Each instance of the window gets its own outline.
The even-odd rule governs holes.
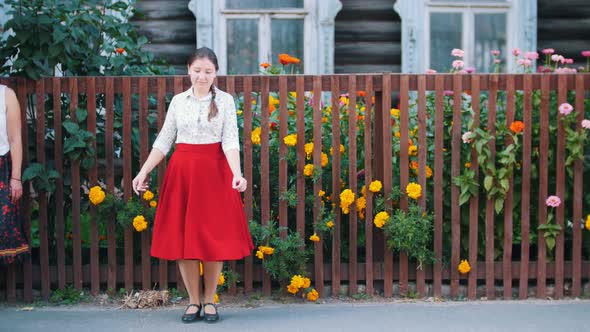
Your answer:
[[[302,60],[301,66],[302,72],[309,74],[333,72],[334,34],[334,19],[341,6],[340,1],[287,0],[191,0],[189,7],[196,17],[197,47],[207,46],[212,48],[218,55],[221,74],[254,74],[259,72],[259,64],[265,62],[278,63],[278,54],[287,53]]]
[[[492,50],[500,50],[505,70],[512,70],[514,65],[508,56],[510,50],[517,47],[525,51],[536,51],[536,0],[462,0],[448,1],[442,0],[398,0],[395,7],[402,19],[402,72],[420,73],[430,68],[442,72],[448,71],[454,58],[450,53],[453,48],[459,48],[465,51],[464,59],[466,66],[475,67],[478,72],[489,72],[493,70]]]

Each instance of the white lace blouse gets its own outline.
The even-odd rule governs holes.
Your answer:
[[[207,144],[221,142],[223,151],[234,149],[239,150],[239,145],[236,108],[234,100],[231,95],[216,88],[216,95],[215,100],[219,113],[209,121],[208,116],[210,102],[212,97],[211,93],[205,97],[197,98],[192,92],[191,88],[174,96],[169,106],[163,126],[152,147],[160,150],[165,156],[170,150],[172,143]]]

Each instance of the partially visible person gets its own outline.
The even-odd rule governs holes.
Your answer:
[[[0,264],[6,265],[20,259],[31,250],[24,232],[23,221],[20,215],[20,208],[19,204],[23,191],[21,175],[22,158],[21,120],[19,103],[13,90],[4,85],[0,85]]]

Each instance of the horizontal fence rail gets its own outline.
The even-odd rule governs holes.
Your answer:
[[[582,122],[590,108],[590,74],[539,74],[413,75],[387,74],[330,75],[220,76],[215,84],[235,97],[241,137],[243,172],[250,185],[243,195],[246,218],[262,225],[277,222],[284,240],[289,232],[299,234],[309,255],[307,272],[321,296],[359,293],[423,297],[510,298],[582,296],[590,293],[590,233],[584,226],[590,212],[588,194],[587,139]],[[176,263],[150,258],[151,230],[138,233],[131,227],[120,227],[113,216],[105,220],[88,199],[88,188],[98,185],[125,202],[132,197],[131,181],[146,158],[163,122],[172,96],[191,87],[187,77],[162,76],[154,77],[75,77],[45,78],[35,81],[18,78],[0,78],[0,82],[14,89],[19,99],[23,128],[23,168],[41,164],[34,180],[26,183],[22,204],[24,226],[33,251],[21,262],[0,267],[0,301],[32,301],[37,297],[48,299],[52,291],[72,285],[76,289],[88,288],[92,294],[126,289],[183,288]],[[375,226],[374,219],[380,212],[409,211],[415,205],[433,216],[429,248],[435,260],[421,266],[409,252],[390,250],[383,230]],[[239,279],[227,287],[230,295],[259,288],[267,295],[276,285],[255,256],[227,263],[226,268],[237,272]],[[495,199],[486,192],[489,165],[512,167],[503,184],[508,185],[500,212]],[[495,138],[480,146],[487,158],[470,145],[468,133],[478,130]],[[161,185],[166,167],[165,160],[151,174],[154,189]],[[347,188],[354,194],[354,202],[344,210],[341,194]],[[547,222],[561,229],[552,239],[542,229]],[[564,102],[572,105],[577,115],[571,117],[558,111]],[[559,207],[549,208],[544,201],[553,194],[562,199]],[[406,190],[407,185],[420,185],[421,193],[415,200]],[[384,187],[373,193],[368,186],[377,179]],[[458,267],[466,259],[472,270],[463,274]],[[296,144],[287,144],[287,136],[296,134]],[[521,120],[525,127],[517,130],[510,126]],[[320,238],[317,242],[309,240],[314,233]],[[494,173],[491,180],[505,177]],[[583,158],[568,158],[577,153]]]

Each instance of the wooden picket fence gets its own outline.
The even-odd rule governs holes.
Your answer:
[[[404,254],[396,255],[386,249],[381,232],[373,230],[372,194],[367,191],[365,262],[357,262],[357,217],[353,210],[347,225],[342,223],[340,212],[336,213],[331,253],[332,262],[325,264],[322,243],[314,243],[315,256],[310,273],[321,296],[338,295],[342,284],[348,284],[350,295],[358,291],[354,285],[365,284],[367,294],[373,294],[377,282],[383,282],[384,297],[408,293],[409,282],[415,281],[418,296],[441,296],[443,283],[450,282],[451,297],[458,297],[461,279],[467,284],[467,298],[475,299],[478,280],[485,285],[487,299],[496,298],[496,284],[504,286],[503,298],[512,299],[512,282],[519,284],[518,298],[529,297],[529,283],[536,284],[536,296],[544,299],[548,282],[555,285],[555,298],[583,295],[583,282],[590,278],[590,262],[582,260],[583,216],[584,212],[583,161],[576,161],[574,168],[573,202],[556,208],[556,222],[564,228],[564,208],[573,207],[573,237],[571,261],[564,261],[565,241],[563,231],[557,239],[554,262],[547,262],[543,235],[538,233],[538,260],[530,261],[529,245],[530,223],[531,206],[538,206],[539,220],[546,220],[545,198],[552,193],[564,198],[566,181],[564,131],[560,124],[557,137],[549,137],[549,113],[557,114],[557,109],[549,104],[549,94],[557,91],[558,103],[565,102],[568,91],[576,91],[574,108],[584,110],[584,96],[590,89],[590,74],[565,75],[545,74],[410,75],[385,73],[379,74],[305,76],[296,75],[264,76],[218,76],[218,86],[227,92],[244,96],[243,160],[245,178],[253,179],[253,163],[260,163],[261,174],[268,174],[270,167],[279,167],[279,192],[287,189],[287,161],[282,157],[278,165],[269,165],[269,127],[268,96],[271,91],[279,94],[279,132],[281,138],[287,135],[287,94],[295,90],[297,109],[303,109],[305,91],[312,91],[316,97],[327,91],[335,105],[341,93],[350,93],[349,114],[355,113],[356,91],[366,91],[367,110],[374,106],[374,113],[367,112],[364,123],[365,141],[364,177],[367,184],[373,179],[382,179],[386,197],[392,186],[392,159],[399,158],[399,165],[408,165],[409,101],[412,92],[418,96],[418,147],[435,146],[433,185],[427,186],[425,167],[427,149],[419,149],[419,182],[424,190],[419,204],[426,207],[426,198],[434,202],[434,248],[438,262],[417,271]],[[480,92],[487,91],[488,132],[495,133],[496,97],[501,90],[507,94],[507,119],[514,120],[516,90],[524,91],[524,124],[532,123],[532,90],[541,90],[539,165],[539,196],[531,197],[531,181],[532,129],[528,124],[524,130],[522,161],[522,187],[513,189],[521,191],[521,259],[512,261],[513,223],[511,190],[504,211],[504,250],[501,260],[494,260],[494,206],[491,200],[472,198],[469,204],[470,216],[467,228],[461,222],[458,187],[452,186],[451,192],[443,192],[443,168],[450,167],[452,176],[460,175],[461,159],[461,102],[454,103],[452,145],[443,147],[443,113],[445,92],[452,90],[455,101],[461,100],[464,91],[469,90],[474,102],[475,122],[479,126]],[[132,112],[139,112],[140,160],[144,161],[149,153],[147,112],[149,95],[157,99],[157,124],[162,126],[166,110],[166,97],[186,90],[191,84],[185,76],[163,76],[159,77],[75,77],[45,78],[35,81],[16,78],[1,78],[0,83],[10,86],[17,92],[22,111],[24,147],[29,145],[26,121],[27,96],[36,95],[36,155],[24,151],[24,168],[33,160],[46,163],[45,112],[54,112],[55,141],[53,148],[54,168],[63,175],[61,98],[53,98],[53,109],[46,109],[44,95],[70,95],[70,115],[75,118],[79,95],[86,95],[88,108],[87,131],[97,131],[95,103],[98,94],[104,94],[106,105],[104,168],[94,165],[89,174],[89,184],[96,184],[101,173],[109,191],[115,188],[115,167],[122,167],[124,198],[132,197],[131,182],[137,170],[132,169]],[[63,209],[56,208],[55,250],[50,251],[48,231],[48,197],[44,192],[37,195],[40,243],[38,261],[29,257],[22,263],[2,268],[0,275],[0,301],[34,300],[34,290],[40,290],[41,298],[48,298],[52,290],[61,289],[72,283],[75,288],[89,287],[92,294],[119,287],[151,289],[155,286],[165,289],[174,283],[179,290],[183,289],[175,263],[161,260],[153,265],[149,253],[151,234],[145,231],[141,237],[141,261],[133,261],[133,229],[124,232],[124,261],[117,261],[115,236],[107,236],[106,264],[101,265],[97,221],[92,219],[89,261],[83,261],[80,231],[81,190],[72,190],[72,251],[66,253]],[[271,294],[271,279],[249,258],[228,264],[241,274],[240,285],[247,294],[260,282],[264,293]],[[303,144],[297,144],[297,184],[298,196],[296,230],[305,238],[305,189]],[[252,92],[261,96],[261,160],[253,160],[252,131]],[[123,129],[122,164],[115,160],[113,137],[115,95],[122,95]],[[305,127],[313,126],[313,139],[320,142],[322,134],[321,98],[315,98],[313,123],[305,122],[303,111],[296,114],[298,137],[305,137]],[[390,112],[393,95],[399,95],[401,146],[399,156],[392,156],[392,134]],[[266,176],[261,176],[255,190],[260,190],[260,219],[264,222],[271,219],[270,187],[276,185]],[[436,93],[434,138],[429,141],[426,135],[426,93]],[[550,140],[557,140],[556,188],[548,188],[548,149]],[[443,264],[443,215],[449,215],[452,240],[451,261]],[[338,206],[341,173],[339,153],[333,153],[332,200]],[[485,208],[485,260],[478,262],[478,212]],[[356,139],[350,139],[349,187],[357,188]],[[341,143],[339,110],[335,106],[332,113],[333,147],[337,152]],[[340,227],[349,227],[349,260],[341,261]],[[23,201],[25,226],[30,237],[32,199],[27,186]],[[250,220],[255,212],[253,203],[254,186],[250,185],[244,195],[246,215]],[[71,170],[71,188],[81,188],[80,163],[73,163]],[[469,233],[469,257],[460,257],[460,232]],[[57,207],[64,205],[64,184],[59,178],[54,196]],[[472,268],[468,276],[460,275],[456,268],[462,258],[468,258]],[[280,226],[287,226],[288,205],[281,200],[278,213]],[[404,189],[409,180],[409,168],[401,167],[399,182]],[[356,116],[350,116],[348,138],[356,137]],[[314,167],[320,168],[320,146],[316,145],[313,154]],[[451,151],[451,165],[443,165],[443,148]],[[451,195],[451,211],[443,211],[443,197]],[[159,182],[163,177],[165,167],[163,162],[157,169]],[[108,223],[108,234],[115,234],[115,222]],[[478,169],[477,158],[475,154],[470,161],[473,169]],[[319,214],[320,198],[316,197],[314,215]],[[138,110],[132,110],[132,97],[139,100]],[[281,157],[286,156],[287,148],[283,143],[279,152]],[[407,198],[400,198],[400,208],[408,207]],[[314,193],[321,188],[322,182],[314,183]],[[231,284],[229,292],[235,294],[239,288]],[[394,282],[399,283],[399,294],[394,294]],[[56,257],[56,264],[49,265],[50,256]],[[323,285],[330,285],[331,294],[326,293]],[[432,281],[432,290],[428,291],[426,281]],[[70,254],[72,263],[65,264]]]

